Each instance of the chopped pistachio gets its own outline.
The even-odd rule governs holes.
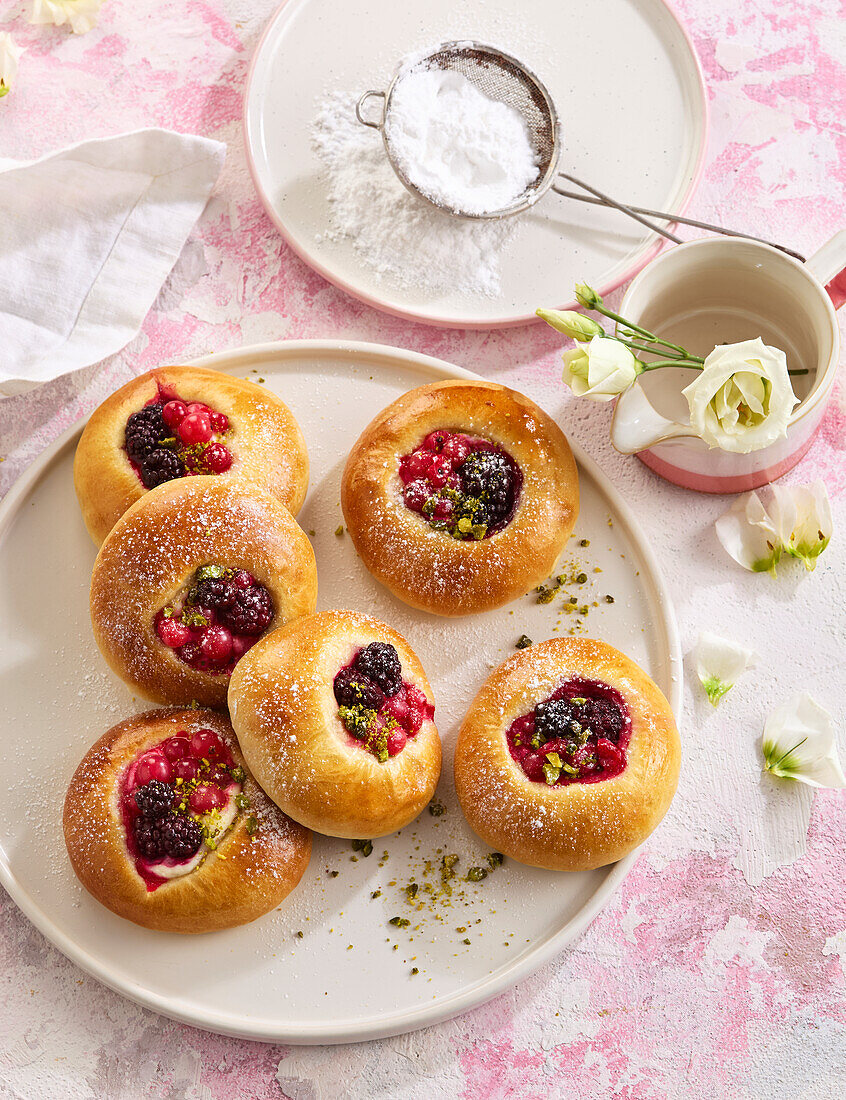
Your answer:
[[[389,924],[400,928],[404,928],[410,926],[410,922],[407,918],[396,916],[389,920]]]
[[[552,763],[548,761],[543,764],[543,771],[547,785],[554,785],[560,777],[561,772],[561,768],[552,764]]]
[[[469,869],[467,876],[467,881],[478,882],[487,877],[488,872],[483,868],[479,866],[474,866]]]
[[[523,649],[528,647],[533,644],[532,640],[526,635],[524,634],[517,640],[515,648],[519,649]]]
[[[209,579],[218,579],[224,576],[225,568],[218,564],[208,564],[201,567],[196,571],[195,578],[197,582]]]

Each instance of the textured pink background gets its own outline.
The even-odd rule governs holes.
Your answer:
[[[283,245],[252,190],[242,149],[241,100],[249,58],[274,6],[271,0],[109,0],[96,31],[77,39],[62,29],[28,27],[28,3],[0,4],[0,24],[27,48],[15,91],[0,103],[0,155],[25,158],[83,139],[151,124],[205,134],[229,143],[227,163],[213,198],[136,340],[110,361],[0,405],[0,488],[4,490],[44,446],[127,377],[159,363],[258,340],[323,336],[373,340],[425,351],[527,390],[554,412],[628,497],[651,540],[673,591],[685,651],[704,628],[747,642],[761,653],[761,665],[712,713],[690,681],[686,686],[685,763],[679,797],[618,896],[573,949],[523,985],[467,1016],[414,1035],[339,1048],[280,1048],[208,1035],[141,1010],[87,978],[46,943],[3,894],[0,903],[0,1095],[11,1097],[182,1098],[287,1097],[298,1100],[351,1096],[483,1100],[502,1097],[834,1098],[846,1095],[846,801],[842,792],[811,792],[761,778],[755,746],[767,707],[807,688],[836,715],[843,747],[845,416],[842,384],[813,448],[788,480],[826,479],[838,516],[833,542],[814,575],[786,569],[779,580],[743,574],[722,554],[713,537],[713,522],[728,502],[678,491],[610,449],[607,408],[573,403],[559,384],[558,338],[542,326],[496,333],[434,330],[381,315],[342,294],[309,270]],[[809,254],[846,221],[846,17],[837,0],[687,0],[680,6],[706,71],[713,119],[705,173],[690,213],[781,239]]]

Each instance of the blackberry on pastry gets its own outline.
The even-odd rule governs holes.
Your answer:
[[[290,410],[279,398],[257,384],[204,368],[168,366],[153,370],[124,385],[95,410],[81,436],[74,462],[75,486],[87,528],[98,546],[125,511],[148,491],[168,481],[196,475],[219,476],[228,481],[250,482],[272,493],[295,515],[304,501],[308,479],[308,461],[304,438]]]
[[[287,814],[308,827],[325,834],[356,838],[381,836],[400,828],[417,816],[432,798],[440,774],[441,746],[434,720],[433,692],[417,657],[400,635],[385,624],[355,611],[327,611],[298,620],[260,640],[237,665],[231,680],[228,699],[232,721],[248,763],[266,792]]]
[[[299,881],[310,859],[311,834],[285,816],[263,793],[249,773],[228,722],[214,711],[163,709],[132,717],[109,730],[86,754],[72,778],[64,803],[63,828],[71,863],[82,884],[102,904],[120,916],[151,929],[190,934],[218,930],[251,921],[279,905]]]
[[[310,543],[283,504],[260,489],[200,476],[163,484],[133,505],[107,537],[94,564],[91,587],[91,612],[95,638],[107,662],[122,679],[152,700],[174,703],[196,700],[206,705],[223,705],[229,677],[238,662],[266,631],[314,610],[317,583],[314,556]]]
[[[552,572],[578,514],[578,475],[567,440],[552,419],[525,396],[492,383],[454,381],[423,386],[404,395],[374,418],[352,449],[342,478],[342,504],[347,528],[366,567],[399,598],[414,607],[443,615],[463,615],[499,607],[536,586]]]
[[[538,643],[509,658],[493,672],[472,703],[459,732],[454,761],[456,792],[470,827],[489,844],[520,862],[551,869],[580,870],[595,868],[616,861],[643,842],[662,819],[675,793],[679,775],[680,743],[671,709],[657,686],[631,659],[600,640],[564,638]]]

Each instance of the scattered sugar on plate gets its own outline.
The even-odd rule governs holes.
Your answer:
[[[381,282],[433,294],[466,294],[493,297],[500,293],[502,252],[518,227],[514,219],[472,220],[455,218],[407,191],[390,165],[380,133],[357,122],[355,115],[356,95],[334,92],[320,102],[312,129],[313,148],[325,167],[324,179],[329,206],[329,223],[319,239],[333,241],[348,241]]]

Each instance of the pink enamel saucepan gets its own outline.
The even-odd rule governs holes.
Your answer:
[[[653,472],[682,487],[712,493],[736,493],[762,486],[782,476],[803,457],[820,425],[831,394],[839,362],[840,340],[836,311],[846,300],[846,233],[844,229],[803,264],[769,245],[741,238],[704,238],[673,247],[651,262],[631,283],[618,310],[621,315],[704,357],[718,344],[757,338],[786,352],[789,369],[809,372],[792,380],[799,401],[790,418],[786,436],[769,446],[745,455],[709,448],[690,428],[687,403],[681,392],[691,379],[690,370],[669,368],[643,374],[617,401],[611,432],[613,445],[624,454],[636,454]]]

